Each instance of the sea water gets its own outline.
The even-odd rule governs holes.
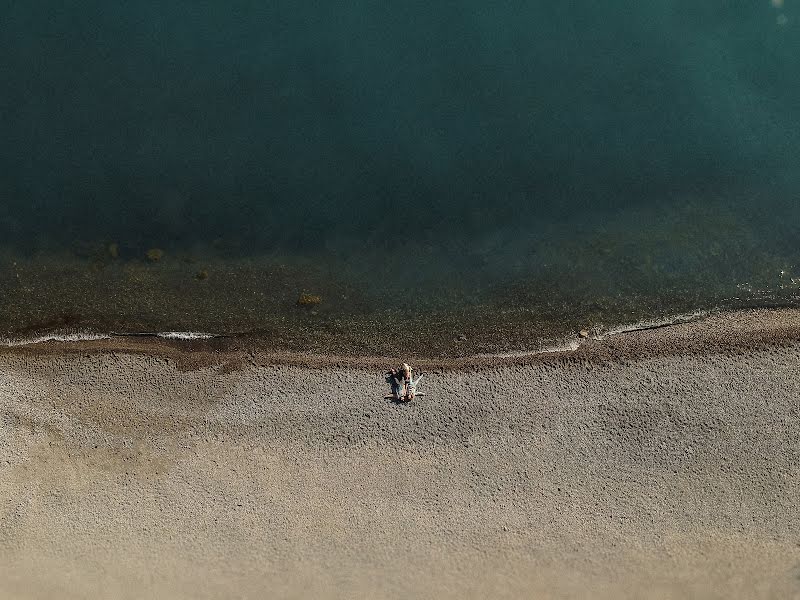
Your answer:
[[[0,13],[0,331],[9,338],[64,330],[107,333],[180,331],[252,336],[286,349],[371,351],[415,347],[448,353],[465,340],[481,340],[474,351],[521,350],[584,328],[597,330],[721,308],[796,304],[800,296],[800,77],[800,7],[790,0],[621,2],[285,2],[43,2],[8,2]]]

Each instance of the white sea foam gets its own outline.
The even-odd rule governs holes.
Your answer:
[[[83,333],[58,333],[48,334],[31,338],[21,338],[17,339],[5,338],[0,338],[0,345],[8,347],[12,347],[29,345],[52,341],[59,342],[69,342],[92,341],[105,339],[109,339],[111,336],[103,334]]]
[[[565,340],[562,342],[558,343],[533,350],[512,351],[495,353],[481,353],[474,356],[479,358],[522,358],[530,356],[553,353],[564,352],[569,352],[577,350],[580,344],[578,340]]]
[[[171,331],[167,332],[161,332],[155,335],[159,337],[169,339],[189,340],[206,339],[210,339],[218,336],[214,334],[199,332],[184,332]]]
[[[608,336],[617,335],[637,331],[691,322],[709,316],[712,311],[702,310],[681,314],[660,319],[639,321],[631,324],[624,324],[616,326],[606,330],[601,329],[597,335],[592,335],[593,339],[601,340]]]
[[[50,333],[34,337],[22,338],[0,338],[0,346],[11,347],[25,346],[47,342],[76,342],[93,341],[107,339],[114,337],[124,337],[127,335],[118,333],[102,334],[83,332],[59,332],[57,333]],[[214,334],[199,332],[189,332],[167,331],[169,332],[147,333],[139,333],[127,334],[132,336],[145,336],[150,335],[167,339],[182,340],[192,340],[209,339],[217,336]]]
[[[655,320],[646,320],[628,324],[621,324],[606,330],[601,326],[595,329],[595,333],[589,337],[595,340],[602,340],[607,337],[637,331],[691,322],[704,318],[710,315],[712,311],[702,310],[691,312]],[[474,356],[478,358],[518,358],[552,353],[577,351],[583,340],[579,339],[565,339],[537,349],[494,353],[481,353]]]

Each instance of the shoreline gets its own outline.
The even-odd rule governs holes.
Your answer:
[[[271,351],[268,342],[253,337],[192,332],[118,334],[78,333],[50,334],[29,340],[7,341],[0,348],[0,354],[18,354],[36,356],[68,354],[132,353],[167,358],[187,369],[224,365],[227,369],[240,369],[248,365],[281,365],[316,368],[339,367],[373,369],[399,361],[412,360],[415,367],[446,372],[459,369],[561,362],[600,362],[710,353],[740,352],[772,346],[782,346],[800,341],[800,308],[761,308],[745,310],[732,310],[681,315],[672,320],[613,327],[607,331],[595,330],[586,338],[579,334],[543,345],[539,349],[475,354],[464,356],[427,356],[423,354],[390,355],[382,356],[345,353],[339,355],[297,351]]]
[[[659,322],[699,311],[723,311],[771,306],[800,306],[797,284],[779,273],[780,265],[765,270],[763,281],[728,275],[700,282],[695,278],[665,277],[655,268],[641,272],[633,265],[616,261],[579,268],[569,259],[558,269],[543,255],[528,255],[530,268],[512,272],[462,270],[427,255],[407,256],[408,251],[397,248],[391,260],[365,264],[335,256],[259,255],[250,257],[184,256],[176,250],[153,262],[141,256],[111,257],[103,245],[100,256],[42,255],[19,257],[0,248],[0,278],[8,284],[0,290],[0,337],[15,340],[83,332],[99,335],[169,332],[220,334],[236,338],[231,345],[261,352],[347,356],[405,356],[435,359],[466,359],[482,354],[526,353],[572,342],[581,330],[640,328],[651,319]],[[407,281],[416,282],[412,294],[404,288]]]

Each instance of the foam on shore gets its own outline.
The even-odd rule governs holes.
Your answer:
[[[100,334],[85,332],[70,332],[66,333],[51,333],[33,337],[13,339],[15,338],[0,338],[0,346],[9,347],[19,347],[31,345],[40,344],[47,342],[68,342],[72,343],[102,340],[110,339],[111,335],[107,334]]]
[[[191,369],[223,364],[235,370],[253,364],[281,364],[325,368],[336,366],[370,369],[380,369],[397,361],[410,361],[426,370],[445,370],[566,360],[601,361],[750,350],[794,342],[800,338],[800,308],[781,308],[732,311],[688,313],[665,321],[647,321],[601,331],[596,329],[584,338],[576,332],[572,338],[564,338],[529,349],[502,349],[502,342],[497,350],[456,355],[429,355],[424,352],[401,354],[328,353],[312,348],[301,351],[289,351],[274,347],[270,341],[250,336],[228,336],[197,332],[173,332],[130,334],[63,333],[19,340],[7,340],[0,347],[0,354],[20,352],[41,355],[84,353],[123,352],[167,357]]]
[[[628,324],[623,324],[611,327],[607,329],[600,327],[596,328],[593,338],[601,340],[608,336],[618,335],[638,331],[646,330],[692,322],[701,320],[713,314],[715,311],[705,310],[697,310],[668,317],[644,320]]]
[[[187,340],[210,339],[219,336],[216,334],[197,332],[187,332],[169,331],[167,332],[161,332],[157,334],[157,337],[168,339]]]

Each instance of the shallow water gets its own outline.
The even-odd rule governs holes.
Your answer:
[[[84,4],[71,10],[52,2],[10,4],[0,23],[0,127],[0,330],[9,337],[63,329],[101,331],[194,331],[261,336],[284,348],[381,350],[389,347],[458,352],[458,336],[481,340],[474,351],[517,350],[585,328],[601,328],[712,308],[796,304],[800,298],[799,106],[800,16],[793,4],[671,1],[659,3],[493,3],[387,5],[359,0],[344,6],[274,2]],[[297,305],[302,292],[321,298],[320,304]]]

